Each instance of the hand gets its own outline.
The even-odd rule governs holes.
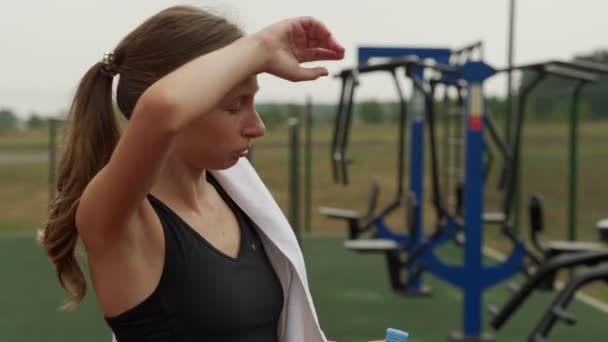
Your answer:
[[[301,67],[299,63],[326,60],[341,60],[344,56],[344,49],[334,38],[330,31],[319,21],[310,17],[300,17],[282,21],[272,25],[260,31],[255,34],[260,40],[267,56],[264,64],[263,71],[291,81],[300,81],[313,80],[328,74],[327,69],[323,67],[307,68]]]

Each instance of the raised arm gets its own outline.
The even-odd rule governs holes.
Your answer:
[[[195,119],[213,109],[229,90],[249,76],[263,72],[267,72],[292,81],[312,80],[327,74],[326,68],[302,68],[299,63],[326,59],[339,59],[343,57],[343,49],[335,41],[327,29],[319,22],[311,18],[297,18],[280,22],[254,34],[243,37],[224,47],[191,60],[158,80],[143,92],[134,109],[129,123],[106,166],[99,172],[87,186],[82,195],[76,217],[76,222],[82,239],[89,248],[96,245],[100,248],[119,237],[142,204],[151,187],[156,181],[170,152],[174,137]]]

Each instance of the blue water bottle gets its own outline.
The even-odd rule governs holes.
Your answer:
[[[407,342],[407,339],[409,335],[408,333],[403,331],[391,328],[387,328],[385,342]]]

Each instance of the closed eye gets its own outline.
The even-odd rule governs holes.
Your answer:
[[[227,111],[232,114],[236,114],[241,111],[242,107],[243,107],[244,103],[243,97],[239,97],[231,103],[226,107],[226,109]]]
[[[248,106],[254,106],[254,96],[248,95],[243,95],[241,96],[240,96],[227,107],[227,110],[231,113],[235,114],[242,110]]]
[[[241,105],[239,104],[235,104],[237,105],[232,105],[228,107],[227,106],[227,111],[232,114],[236,114],[241,111]]]

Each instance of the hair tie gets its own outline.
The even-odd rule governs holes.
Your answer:
[[[118,74],[118,68],[115,62],[114,57],[114,53],[112,52],[106,52],[108,53],[104,53],[103,57],[101,63],[102,61],[101,71],[105,74],[112,78]]]

